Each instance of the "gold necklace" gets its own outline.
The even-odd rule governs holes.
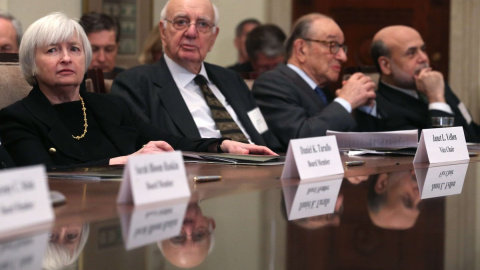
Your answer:
[[[73,138],[77,140],[79,140],[85,137],[86,133],[87,133],[87,129],[88,125],[87,123],[86,108],[82,97],[79,95],[80,100],[81,102],[82,108],[84,119],[84,130],[82,135],[78,136],[76,136],[72,135]]]

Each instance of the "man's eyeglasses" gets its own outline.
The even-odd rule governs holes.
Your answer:
[[[337,54],[339,51],[341,47],[346,54],[348,50],[348,49],[347,45],[338,43],[339,42],[333,41],[326,41],[303,38],[303,40],[307,41],[320,43],[328,46],[330,51],[333,54]]]
[[[201,19],[196,21],[195,23],[190,23],[192,22],[188,19],[184,18],[177,18],[173,20],[164,19],[166,20],[164,21],[170,22],[174,28],[175,29],[180,31],[188,29],[191,25],[195,25],[196,29],[200,32],[201,32],[205,33],[210,31],[215,25],[215,24],[209,21]]]

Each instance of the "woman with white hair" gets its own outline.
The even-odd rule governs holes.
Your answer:
[[[114,96],[89,93],[80,90],[80,86],[92,55],[91,47],[84,31],[78,22],[60,13],[53,13],[34,22],[24,33],[19,51],[20,65],[25,78],[33,88],[26,98],[0,111],[0,134],[2,134],[2,143],[10,154],[17,166],[43,163],[49,166],[94,165],[124,164],[129,155],[170,151],[174,149],[204,152],[227,152],[239,154],[275,154],[266,147],[245,144],[223,139],[198,139],[180,138],[164,132],[148,124],[139,116],[121,99]]]

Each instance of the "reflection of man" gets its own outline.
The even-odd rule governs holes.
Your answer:
[[[370,180],[371,181],[367,196],[368,209],[372,222],[377,226],[388,229],[407,229],[413,227],[420,212],[418,208],[421,200],[419,190],[414,171],[410,171],[404,171],[380,174],[372,176]]]
[[[160,242],[159,245],[160,249],[167,260],[175,266],[183,268],[189,268],[199,265],[207,256],[212,250],[214,243],[213,232],[215,228],[215,221],[211,218],[203,216],[201,209],[197,203],[193,203],[188,206],[182,226],[180,235]]]
[[[255,81],[252,91],[259,106],[269,126],[277,136],[283,146],[286,150],[290,139],[320,136],[325,136],[326,130],[347,131],[353,129],[357,124],[351,115],[352,109],[372,103],[375,96],[375,84],[366,76],[360,73],[356,73],[343,83],[343,87],[336,91],[337,98],[332,101],[330,94],[325,88],[328,83],[337,81],[342,65],[347,59],[346,52],[347,48],[344,44],[344,35],[341,29],[331,18],[321,14],[311,14],[301,17],[295,24],[291,36],[287,39],[286,48],[287,65],[282,64],[277,66],[274,70],[264,73]],[[368,107],[369,112],[372,107]]]
[[[123,68],[116,67],[116,59],[119,46],[120,32],[118,24],[114,18],[102,13],[92,12],[85,14],[81,17],[80,22],[86,33],[92,47],[92,60],[89,69],[97,68],[102,69],[104,73],[116,74],[124,70]]]
[[[284,43],[286,36],[282,30],[278,26],[271,24],[267,24],[256,27],[247,35],[246,44],[245,44],[249,59],[247,62],[229,68],[240,73],[246,73],[255,72],[257,75],[273,69],[280,63],[284,61],[285,54]]]
[[[266,125],[249,89],[240,77],[233,71],[217,66],[203,62],[208,53],[212,49],[219,31],[218,24],[218,11],[209,0],[170,0],[165,6],[161,13],[161,19],[159,23],[160,34],[164,48],[164,55],[157,64],[138,66],[122,73],[116,78],[112,87],[112,93],[121,95],[131,102],[140,114],[152,124],[174,135],[193,138],[215,138],[226,137],[236,141],[247,142],[252,142],[259,145],[267,145],[273,149],[278,148],[276,139]]]
[[[85,245],[89,234],[89,227],[88,223],[82,224],[84,225],[74,224],[53,228],[51,233],[49,246],[46,251],[42,265],[44,269],[61,269],[72,264],[77,260]]]
[[[235,30],[235,35],[234,44],[238,52],[238,57],[237,62],[236,64],[229,67],[227,68],[233,68],[238,65],[245,63],[248,61],[248,55],[246,49],[245,43],[246,39],[248,33],[258,26],[261,25],[259,21],[255,19],[251,18],[242,21],[238,24]]]
[[[12,16],[6,13],[0,12],[0,53],[17,53],[22,35],[22,31],[20,22]]]
[[[415,29],[405,26],[397,25],[381,29],[374,37],[371,49],[371,55],[381,75],[377,93],[377,105],[379,110],[386,114],[383,130],[391,130],[420,129],[430,127],[430,118],[436,116],[446,116],[455,117],[454,125],[463,127],[467,141],[480,141],[480,128],[473,121],[465,106],[456,96],[445,82],[443,76],[440,72],[432,70],[426,50],[426,46],[421,36]]]

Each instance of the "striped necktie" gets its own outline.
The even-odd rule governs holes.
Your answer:
[[[248,140],[239,127],[225,108],[219,100],[217,99],[208,86],[208,83],[205,77],[201,75],[197,75],[194,79],[194,81],[200,88],[211,111],[213,119],[222,136],[232,139],[232,140],[241,142],[248,143]]]

